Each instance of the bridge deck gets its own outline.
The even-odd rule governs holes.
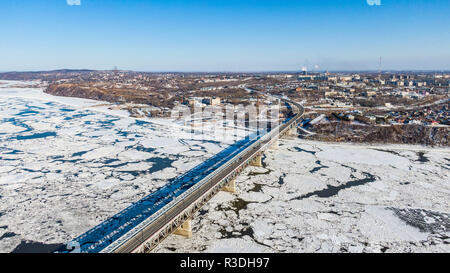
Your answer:
[[[186,173],[174,179],[164,186],[135,203],[83,234],[73,240],[80,244],[81,252],[98,252],[133,228],[145,219],[149,217],[201,180],[244,149],[259,139],[262,136],[256,136],[253,138],[246,138],[232,145],[190,170]]]

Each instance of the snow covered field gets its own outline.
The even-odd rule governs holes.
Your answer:
[[[15,250],[39,250],[43,251],[56,244],[65,243],[164,185],[171,179],[180,175],[227,147],[230,143],[214,141],[214,135],[204,135],[197,137],[179,127],[149,123],[127,117],[127,113],[94,106],[102,102],[83,99],[56,97],[43,93],[41,89],[25,88],[16,88],[18,83],[1,81],[0,88],[0,252],[9,252]]]
[[[220,192],[203,208],[193,220],[193,239],[172,235],[156,248],[156,252],[355,252],[450,252],[450,149],[436,149],[418,146],[393,145],[375,146],[343,144],[330,144],[291,138],[281,140],[279,149],[266,152],[262,168],[249,167],[237,179],[238,194]]]

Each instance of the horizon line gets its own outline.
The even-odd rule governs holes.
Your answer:
[[[0,70],[0,73],[4,74],[7,73],[34,73],[45,72],[68,71],[85,71],[100,72],[113,71],[126,72],[149,73],[162,73],[167,74],[172,73],[176,74],[181,73],[187,73],[191,74],[196,73],[229,73],[233,74],[244,73],[249,73],[253,74],[258,73],[302,73],[302,70],[208,70],[191,70],[193,71],[185,70],[148,70],[116,69],[104,69],[74,68],[59,68],[61,69],[37,70]],[[347,73],[354,72],[384,73],[389,72],[450,72],[450,68],[448,69],[386,69],[382,70],[374,69],[344,69],[322,70],[315,70],[305,71],[308,73],[324,73],[328,72],[332,73],[347,72]]]

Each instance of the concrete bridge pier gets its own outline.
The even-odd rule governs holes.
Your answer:
[[[297,127],[292,127],[294,128],[290,128],[287,133],[288,136],[297,136]]]
[[[186,237],[187,238],[191,238],[192,236],[192,230],[191,219],[189,219],[181,225],[174,233],[174,234]]]
[[[262,162],[262,156],[260,153],[259,156],[258,154],[250,164],[252,166],[259,167],[263,167]]]
[[[237,180],[233,179],[231,181],[226,184],[227,185],[223,187],[222,190],[223,191],[232,193],[236,193],[236,181]]]
[[[277,138],[272,144],[270,147],[271,150],[278,150],[279,148],[279,139]]]

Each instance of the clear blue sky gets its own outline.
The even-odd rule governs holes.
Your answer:
[[[297,70],[306,65],[313,66],[317,64],[321,70],[343,70],[378,69],[378,60],[382,55],[382,69],[450,69],[450,0],[381,0],[381,5],[368,5],[367,0],[206,0],[81,0],[81,5],[68,5],[79,0],[0,0],[0,71],[72,68],[107,69],[117,68],[145,71],[244,71]]]

